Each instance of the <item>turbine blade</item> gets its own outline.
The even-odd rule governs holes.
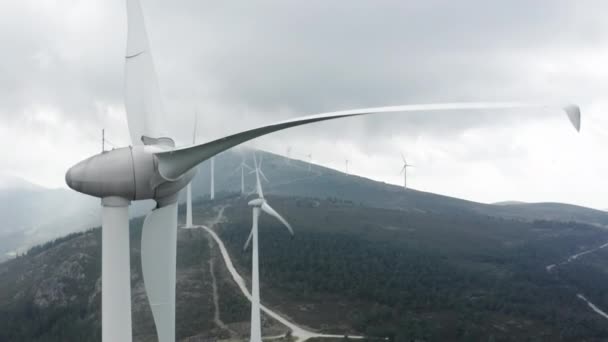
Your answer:
[[[252,238],[253,232],[253,228],[250,232],[250,233],[243,248],[244,252],[248,248]]]
[[[402,159],[405,165],[406,164],[407,164],[406,160],[402,152],[400,152]]]
[[[101,284],[102,288],[102,334],[105,341],[132,341],[131,294],[130,254],[129,243],[129,226],[128,201],[124,201],[124,205],[114,206],[103,205],[102,210],[102,280]]]
[[[406,167],[405,165],[404,165],[399,173],[400,174],[401,174],[405,171]]]
[[[571,123],[575,128],[578,131],[580,131],[581,125],[581,114],[580,109],[577,105],[571,104],[569,105],[568,105],[563,108],[567,115]]]
[[[259,172],[263,179],[267,182],[269,182],[268,178],[266,177],[261,168],[260,168]]]
[[[263,190],[262,187],[259,176],[260,175],[256,174],[256,181],[257,193],[259,197],[260,198],[264,198]]]
[[[164,113],[156,74],[147,36],[144,17],[139,0],[127,0],[128,33],[125,72],[125,104],[130,135],[133,144],[140,145],[144,143],[143,137],[156,138],[166,137],[164,130]]]
[[[244,162],[242,164],[243,167],[249,170],[253,171],[253,167],[252,169],[249,165]]]
[[[256,155],[254,152],[253,158],[254,156],[254,160],[256,179],[256,188],[259,198],[264,198],[263,193],[263,192],[260,180],[259,173],[260,170],[257,161]]]
[[[460,110],[506,109],[527,108],[556,108],[552,105],[546,105],[519,103],[448,103],[444,104],[423,104],[359,109],[325,113],[293,119],[241,132],[206,143],[190,147],[155,153],[159,162],[158,169],[163,178],[171,181],[176,180],[183,174],[203,161],[219,153],[242,143],[267,134],[293,127],[327,120],[365,115],[385,113]],[[580,121],[577,117],[578,107],[572,105],[560,108],[566,112],[576,128]]]
[[[278,219],[288,230],[291,234],[292,235],[294,235],[294,232],[290,224],[277,212],[265,201],[264,201],[261,207],[262,211]]]
[[[255,151],[253,154],[254,166],[254,170],[257,170],[258,168],[258,166],[257,159]]]
[[[153,315],[159,342],[175,341],[175,297],[176,263],[177,223],[177,202],[167,206],[155,209],[146,216],[142,230],[141,251],[142,272],[146,291]]]

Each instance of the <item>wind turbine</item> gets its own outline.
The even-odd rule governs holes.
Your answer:
[[[349,172],[348,169],[349,161],[347,158],[345,161],[345,172],[348,176]]]
[[[248,247],[249,243],[253,240],[252,247],[252,259],[251,312],[250,342],[262,342],[260,307],[259,274],[259,256],[258,233],[258,220],[260,215],[260,211],[264,212],[278,219],[288,230],[293,237],[293,230],[289,223],[268,204],[264,197],[260,179],[260,175],[264,175],[261,171],[261,160],[259,167],[254,153],[254,160],[256,179],[256,190],[259,197],[252,200],[247,204],[253,208],[253,224],[248,238],[244,246],[245,251]]]
[[[198,145],[176,148],[173,140],[164,131],[163,121],[165,117],[152,56],[150,50],[142,11],[139,0],[127,0],[128,35],[125,74],[125,105],[132,146],[117,148],[97,154],[78,163],[66,172],[66,184],[72,189],[101,199],[102,211],[102,342],[132,342],[130,275],[129,220],[128,211],[131,201],[152,199],[156,201],[156,207],[145,218],[142,230],[141,252],[142,272],[147,295],[152,311],[159,342],[175,341],[175,300],[177,221],[177,195],[195,177],[197,165],[226,150],[257,137],[288,128],[327,120],[381,113],[400,112],[529,108],[555,108],[555,105],[546,105],[519,103],[458,103],[409,105],[358,109],[324,113],[292,119],[247,130]],[[562,106],[575,128],[580,129],[580,109],[574,105]]]
[[[268,178],[265,175],[262,169],[263,157],[263,155],[260,156],[260,160],[259,164],[257,163],[256,156],[255,151],[253,155],[254,163],[254,169],[250,171],[250,174],[256,173],[256,181],[257,183],[257,179],[260,175],[266,182],[269,182]],[[256,187],[255,191],[260,192],[261,186],[259,188],[256,182]]]
[[[242,160],[242,161],[237,168],[237,170],[240,169],[241,173],[241,195],[244,195],[245,193],[245,169],[247,169],[251,171],[253,171],[253,170],[250,166],[246,164],[245,159],[244,157]]]
[[[403,162],[403,166],[400,172],[400,174],[403,173],[404,177],[404,189],[407,189],[407,168],[410,167],[414,167],[414,165],[408,164],[402,152],[401,155]]]

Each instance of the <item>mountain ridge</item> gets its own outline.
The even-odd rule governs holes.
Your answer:
[[[264,185],[266,193],[287,196],[334,197],[352,201],[374,207],[416,212],[447,213],[469,212],[512,219],[531,220],[541,219],[582,222],[604,227],[608,226],[608,213],[590,208],[560,203],[514,203],[507,205],[486,204],[454,197],[411,189],[404,190],[401,186],[380,182],[356,175],[351,175],[329,168],[263,151],[242,148],[225,152],[215,157],[216,194],[240,192],[240,172],[238,168],[244,156],[251,165],[254,150],[259,156],[265,173],[271,181]],[[27,248],[75,231],[86,229],[100,224],[98,199],[65,189],[48,189],[34,186],[34,192],[26,186],[18,190],[0,190],[0,237],[0,259],[24,252]],[[199,172],[192,182],[194,198],[208,198],[210,175],[208,161],[198,167]],[[145,215],[154,204],[150,201],[133,202],[130,212],[131,217]],[[253,191],[254,176],[246,171],[245,178],[247,192]],[[181,204],[186,199],[183,191],[180,195]]]

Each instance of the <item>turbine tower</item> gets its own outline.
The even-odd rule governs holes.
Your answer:
[[[214,179],[214,163],[215,157],[211,157],[210,160],[210,199],[213,200],[214,200],[215,196]]]
[[[401,155],[403,162],[403,166],[400,172],[400,174],[403,173],[404,177],[404,190],[407,189],[407,168],[410,167],[414,167],[414,165],[408,164],[402,152]]]
[[[555,108],[551,105],[515,103],[458,103],[409,105],[348,110],[311,115],[251,129],[198,145],[176,148],[173,140],[165,133],[164,112],[152,56],[149,46],[142,9],[138,0],[126,0],[128,24],[125,76],[125,105],[132,146],[112,149],[90,157],[71,167],[66,173],[65,182],[71,189],[101,199],[102,229],[102,342],[132,342],[129,221],[128,209],[132,201],[155,199],[157,205],[145,218],[142,230],[141,250],[142,274],[158,337],[160,342],[175,342],[175,300],[177,221],[177,194],[188,185],[196,173],[196,166],[221,152],[258,137],[288,128],[327,120],[381,113],[462,110],[530,108]],[[563,108],[574,126],[580,130],[580,109],[574,105],[568,105]]]
[[[186,227],[191,228],[189,227],[193,227],[192,212],[192,189],[191,183],[193,182],[189,182],[187,186],[187,192],[186,223]],[[192,144],[195,145],[196,143],[196,134],[198,123],[198,114],[199,113],[195,112],[194,125],[192,141]]]
[[[244,157],[242,160],[242,161],[237,168],[237,170],[240,169],[241,173],[241,196],[245,195],[245,169],[247,169],[251,171],[253,171],[253,170],[250,166],[246,164],[245,159]]]
[[[347,158],[345,161],[345,172],[348,176],[349,172],[348,169],[349,161]]]
[[[251,312],[250,342],[262,342],[260,306],[259,275],[259,255],[258,232],[258,221],[261,211],[266,213],[278,219],[288,230],[293,237],[293,230],[289,223],[268,204],[264,197],[260,179],[261,171],[261,160],[259,167],[254,154],[254,162],[256,178],[256,190],[259,197],[252,200],[247,204],[253,208],[253,221],[251,230],[248,238],[244,246],[245,251],[252,240],[252,259]]]

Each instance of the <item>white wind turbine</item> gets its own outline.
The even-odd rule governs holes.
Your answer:
[[[253,240],[252,247],[252,264],[251,297],[251,315],[250,338],[250,342],[262,342],[260,307],[259,274],[259,255],[258,232],[258,219],[260,215],[260,210],[278,219],[288,230],[293,237],[294,232],[289,223],[268,204],[264,197],[260,179],[260,175],[263,175],[261,168],[261,160],[259,166],[254,153],[254,163],[256,178],[256,190],[259,197],[252,200],[248,203],[253,209],[253,219],[252,228],[244,247],[245,251],[248,247],[249,243]]]
[[[164,132],[164,112],[145,27],[144,19],[139,0],[126,0],[127,6],[128,28],[125,75],[125,105],[132,146],[118,148],[95,155],[76,164],[66,172],[66,182],[69,187],[78,192],[101,198],[102,210],[102,342],[132,342],[130,274],[129,222],[128,209],[131,201],[155,199],[157,206],[145,218],[142,230],[141,253],[142,270],[147,296],[151,307],[159,341],[164,342],[175,340],[175,303],[177,216],[177,195],[192,179],[196,173],[196,166],[223,151],[260,136],[292,127],[326,120],[381,113],[398,112],[530,108],[551,108],[555,106],[520,103],[458,103],[409,105],[358,109],[318,114],[284,121],[247,130],[205,143],[176,149],[174,141]],[[574,126],[580,129],[580,110],[575,104],[563,107]]]
[[[240,169],[241,173],[241,195],[245,195],[245,169],[252,171],[254,171],[253,170],[250,166],[246,164],[245,160],[244,156],[241,162],[237,168],[237,170]]]
[[[347,158],[345,161],[345,172],[348,176],[349,173],[348,168],[349,164],[349,160]]]
[[[403,173],[404,177],[404,186],[403,184],[404,189],[407,189],[407,168],[410,167],[414,167],[414,165],[408,164],[402,152],[401,155],[403,163],[403,166],[400,172],[400,174]]]
[[[256,156],[255,151],[253,155],[254,163],[254,169],[250,171],[250,174],[256,173],[256,180],[257,182],[258,175],[262,177],[266,182],[269,182],[268,178],[265,175],[262,169],[263,159],[263,155],[260,156],[260,160],[259,164],[257,163]],[[257,183],[256,183],[256,187],[255,191],[258,191],[259,194],[259,189]]]

